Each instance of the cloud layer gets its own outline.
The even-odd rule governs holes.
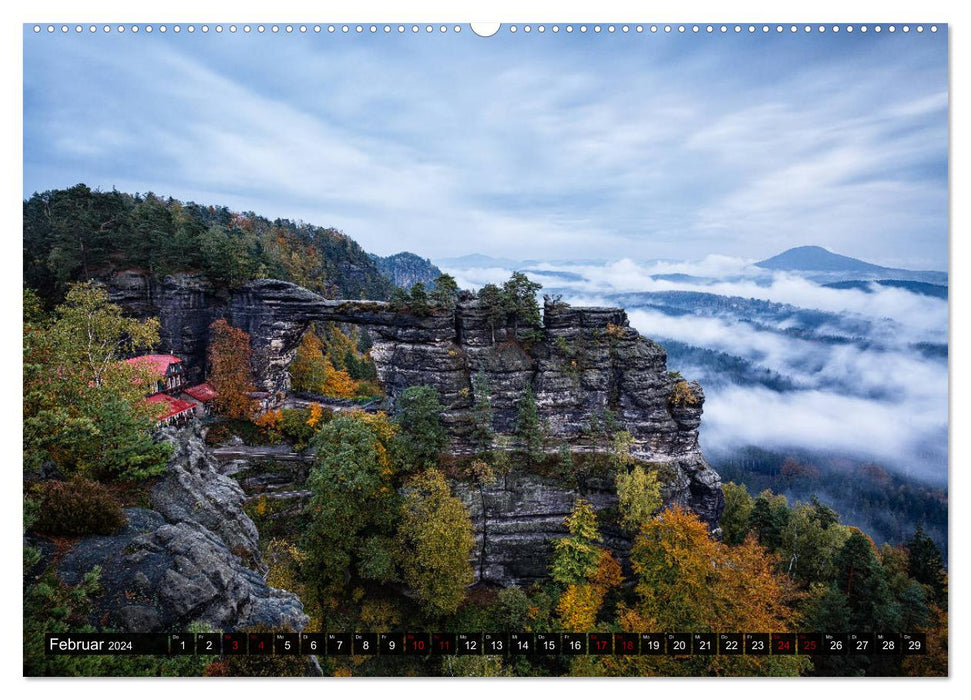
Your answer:
[[[641,264],[626,259],[601,266],[537,263],[531,276],[577,305],[625,305],[632,326],[648,337],[671,339],[735,356],[788,378],[795,390],[778,392],[757,385],[712,381],[708,387],[701,441],[707,452],[725,454],[743,446],[828,452],[879,463],[936,484],[947,479],[948,371],[946,358],[920,353],[914,344],[948,345],[947,302],[899,289],[877,287],[871,292],[827,288],[791,274],[765,272],[739,259],[712,257],[696,262],[667,261]],[[464,284],[474,286],[507,278],[510,271],[497,268],[451,270]],[[722,379],[715,367],[671,365],[686,375]],[[675,298],[680,307],[663,295],[652,296],[648,293],[673,291],[724,295],[719,297]],[[658,274],[695,275],[688,282],[653,278]],[[754,299],[792,306],[761,306],[747,302]],[[805,313],[808,308],[827,313]]]

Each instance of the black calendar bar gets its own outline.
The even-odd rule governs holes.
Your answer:
[[[45,635],[45,653],[60,655],[316,655],[320,656],[467,655],[667,655],[671,656],[728,655],[860,655],[875,656],[916,655],[928,653],[925,633],[873,633],[851,632],[795,633],[721,633],[699,632],[638,633],[604,632],[582,633],[537,632],[489,633],[417,632],[401,633],[262,633],[225,632],[221,633],[49,633]]]

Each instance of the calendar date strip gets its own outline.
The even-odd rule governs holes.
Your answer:
[[[926,653],[926,635],[922,633],[506,633],[231,633],[49,633],[45,635],[45,653],[55,655],[310,655],[335,656],[532,655],[664,655],[669,656],[730,655],[917,655]]]

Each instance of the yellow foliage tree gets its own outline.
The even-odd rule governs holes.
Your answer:
[[[346,370],[336,370],[329,358],[324,358],[326,378],[322,387],[322,392],[324,395],[338,398],[351,398],[355,396],[357,391],[357,383],[350,376]]]

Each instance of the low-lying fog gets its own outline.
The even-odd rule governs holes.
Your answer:
[[[609,263],[536,263],[528,265],[527,275],[544,285],[543,293],[556,293],[572,304],[624,306],[633,326],[647,337],[672,340],[740,358],[757,370],[770,370],[786,379],[788,390],[782,391],[757,383],[723,376],[699,354],[691,353],[681,365],[673,352],[668,367],[702,380],[707,396],[702,431],[702,445],[709,454],[725,453],[747,445],[836,453],[876,463],[935,484],[947,483],[948,371],[947,361],[948,301],[902,289],[871,284],[867,289],[833,289],[794,273],[772,272],[751,266],[751,261],[712,255],[701,262],[637,262],[627,259]],[[492,268],[447,269],[465,289],[508,279],[510,269]]]

